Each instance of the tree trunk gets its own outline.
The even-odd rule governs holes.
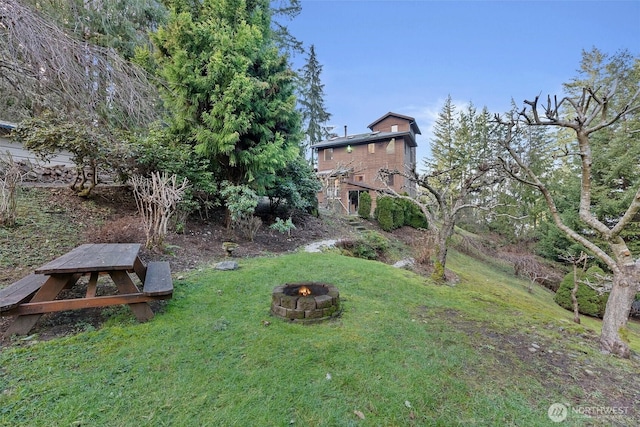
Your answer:
[[[573,265],[574,274],[573,275],[574,284],[573,288],[571,292],[571,297],[574,315],[573,321],[578,324],[581,323],[579,315],[579,306],[577,298],[577,292],[579,288],[579,283],[577,277],[577,265],[575,262]]]
[[[446,261],[448,249],[448,240],[452,235],[454,226],[452,222],[453,221],[445,220],[442,225],[437,234],[437,248],[436,261],[432,278],[437,281],[446,282]]]
[[[446,280],[445,270],[446,266],[446,260],[448,248],[447,249],[446,237],[442,238],[439,233],[438,237],[437,248],[436,261],[434,267],[434,271],[432,275],[433,279],[440,282],[445,282]]]
[[[602,324],[602,330],[600,338],[600,347],[605,352],[614,354],[624,358],[630,358],[630,350],[626,338],[626,327],[630,312],[635,296],[638,291],[637,287],[638,267],[634,266],[621,267],[619,273],[614,273],[613,284],[608,300]]]

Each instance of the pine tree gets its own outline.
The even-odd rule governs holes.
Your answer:
[[[300,72],[300,89],[301,95],[299,102],[307,139],[311,146],[328,137],[328,132],[324,125],[330,119],[331,114],[326,111],[324,104],[324,86],[321,82],[320,75],[322,71],[322,67],[317,59],[314,45],[311,45],[306,63]]]
[[[445,102],[434,125],[434,136],[431,142],[432,159],[425,162],[428,171],[423,175],[415,177],[419,187],[425,189],[428,202],[415,201],[429,220],[429,225],[436,230],[436,261],[433,277],[437,280],[445,280],[446,264],[449,240],[464,211],[478,206],[486,200],[479,195],[491,189],[500,178],[494,173],[493,165],[489,162],[487,146],[489,132],[488,127],[488,112],[484,108],[482,114],[478,115],[474,106],[470,103],[465,110],[457,114],[450,95]]]
[[[449,154],[453,148],[455,136],[455,122],[456,110],[450,95],[449,94],[434,124],[433,137],[431,141],[431,150],[432,160],[424,162],[428,169],[433,170],[448,170],[453,168],[453,160]]]
[[[640,183],[640,132],[633,131],[640,128],[640,113],[627,114],[623,119],[591,135],[591,149],[593,153],[591,196],[594,212],[600,221],[611,227],[621,217],[631,202]],[[640,79],[639,59],[624,51],[609,55],[597,49],[584,51],[580,65],[579,74],[564,86],[569,95],[576,98],[580,97],[585,86],[595,89],[616,85],[619,96],[610,100],[611,104],[608,108],[614,111],[619,110],[637,90]],[[580,172],[580,163],[578,157],[570,155],[566,148],[572,143],[571,135],[563,128],[556,132],[557,138],[563,142],[557,148],[566,175],[571,174],[578,176]],[[630,249],[634,252],[640,250],[640,216],[627,227],[622,234]],[[550,186],[558,194],[579,194],[580,183],[577,179],[569,180],[557,180]],[[580,198],[576,197],[571,205],[565,206],[564,212],[572,211],[577,212]],[[555,225],[551,222],[547,227],[553,235],[561,235],[554,230]],[[577,228],[584,227],[576,222]]]

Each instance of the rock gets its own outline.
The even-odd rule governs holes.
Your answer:
[[[231,270],[235,270],[239,268],[238,263],[235,261],[223,261],[216,264],[215,267],[216,270],[221,270],[226,271]]]
[[[415,260],[412,258],[405,258],[393,264],[393,267],[400,268],[410,267],[414,265],[415,264]]]
[[[584,371],[587,375],[591,376],[595,376],[595,373],[592,371],[588,369],[584,369]]]
[[[532,347],[536,349],[540,349],[540,346],[536,343],[532,343],[531,346]]]
[[[333,239],[327,239],[329,240],[325,240],[309,244],[304,247],[305,252],[315,253],[322,252],[323,249],[334,247],[337,242],[337,240]]]
[[[529,347],[528,350],[532,353],[538,352],[537,351],[537,349],[532,347]]]

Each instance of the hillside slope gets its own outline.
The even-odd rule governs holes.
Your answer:
[[[99,330],[37,344],[30,340],[0,352],[1,425],[108,424],[117,419],[120,425],[298,425],[321,426],[352,425],[550,425],[549,408],[565,407],[568,425],[638,425],[640,394],[636,381],[640,366],[637,361],[617,359],[599,354],[594,323],[572,324],[568,313],[551,303],[551,294],[541,288],[530,295],[524,283],[461,254],[453,253],[450,266],[461,279],[456,286],[437,286],[419,275],[374,261],[367,261],[334,254],[293,254],[241,259],[239,271],[194,270],[176,282],[176,292],[163,313],[142,326],[122,312]],[[268,315],[273,287],[298,281],[333,283],[340,289],[343,312],[338,320],[310,326],[289,323]],[[638,325],[633,325],[632,347],[639,348]],[[602,414],[603,408],[616,408],[617,415]]]

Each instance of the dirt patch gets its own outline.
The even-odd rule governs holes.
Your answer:
[[[606,425],[635,426],[640,417],[640,389],[637,384],[637,373],[640,367],[637,361],[606,358],[594,353],[598,347],[598,336],[592,333],[575,334],[560,326],[551,323],[544,327],[549,331],[540,331],[534,328],[527,330],[510,330],[497,333],[495,325],[486,325],[466,318],[454,309],[435,310],[421,305],[415,312],[416,319],[427,324],[435,317],[449,324],[452,330],[463,332],[477,352],[480,363],[491,363],[491,370],[495,372],[496,382],[503,376],[508,379],[514,372],[518,372],[526,382],[526,377],[534,378],[550,392],[550,396],[555,395],[561,396],[565,399],[560,403],[575,408],[624,408],[625,415],[615,420],[594,418],[589,425]],[[546,337],[546,332],[561,333],[562,340],[552,340]]]

